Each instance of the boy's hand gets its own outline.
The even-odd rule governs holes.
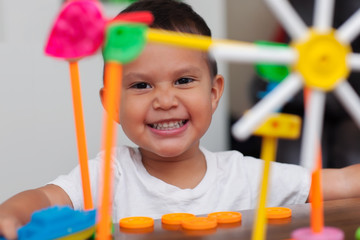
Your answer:
[[[72,203],[68,195],[59,187],[51,184],[40,188],[25,191],[15,195],[0,205],[0,237],[3,236],[7,239],[17,239],[17,232],[18,228],[27,223],[31,220],[31,216],[33,213],[35,211],[46,208],[56,205],[65,206],[72,206]]]
[[[15,217],[14,216],[0,215],[0,236],[2,236],[9,240],[16,239],[17,239],[17,231],[21,226],[21,224],[19,220]]]

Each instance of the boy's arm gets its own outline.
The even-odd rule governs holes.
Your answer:
[[[0,236],[2,235],[8,239],[16,239],[17,235],[17,228],[25,224],[30,221],[31,216],[34,211],[49,207],[55,205],[67,205],[72,207],[72,203],[70,199],[66,193],[59,187],[55,185],[46,185],[46,186],[39,188],[22,192],[12,197],[0,205]]]
[[[324,169],[322,172],[322,176],[323,194],[324,200],[338,199],[343,198],[360,197],[360,164],[356,164],[344,168],[338,169]]]

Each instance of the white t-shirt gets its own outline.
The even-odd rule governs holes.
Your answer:
[[[205,214],[217,211],[239,211],[245,209],[256,208],[263,169],[263,160],[243,156],[239,151],[229,151],[212,153],[202,147],[201,149],[205,156],[207,164],[207,171],[201,182],[193,189],[180,189],[150,175],[144,167],[141,160],[141,154],[137,148],[123,146],[115,149],[113,191],[113,221],[118,222],[122,217],[137,216],[147,216],[158,220],[164,214],[178,212],[188,212],[196,215]],[[310,187],[310,176],[308,171],[300,166],[276,163],[271,164],[269,196],[267,206],[276,206],[303,203],[307,200]],[[83,201],[80,172],[78,166],[67,175],[60,176],[50,183],[60,186],[69,196],[75,209],[83,209]],[[89,167],[94,205],[98,206],[99,192],[98,187],[101,180],[102,154],[98,154],[97,158],[89,161]]]

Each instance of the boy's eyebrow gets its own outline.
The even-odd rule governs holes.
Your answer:
[[[200,74],[201,72],[200,68],[193,66],[189,65],[191,66],[185,66],[180,68],[173,71],[173,75],[176,76],[180,76],[185,74],[189,74],[196,75]],[[139,72],[130,72],[126,74],[123,77],[124,80],[129,79],[140,79],[146,81],[146,80],[150,80],[151,76],[148,76],[147,74]]]
[[[191,74],[196,74],[196,75],[201,73],[201,71],[199,67],[197,67],[190,65],[191,66],[186,66],[181,68],[174,71],[174,75]]]
[[[145,74],[137,72],[132,72],[128,73],[123,76],[123,80],[130,79],[136,79],[149,80],[149,77]]]

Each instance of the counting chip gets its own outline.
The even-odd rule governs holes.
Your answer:
[[[218,223],[233,223],[240,222],[242,217],[241,213],[237,212],[227,211],[223,212],[216,212],[208,214],[209,219],[210,218],[214,218],[216,219]]]
[[[280,207],[268,207],[270,208],[266,208],[266,215],[268,219],[278,219],[291,217],[291,210],[290,208]]]
[[[166,214],[162,216],[162,220],[161,218],[162,223],[172,225],[181,225],[182,221],[193,218],[195,218],[195,215],[190,213],[169,213],[171,214]]]
[[[124,228],[133,229],[138,229],[151,227],[154,225],[154,221],[153,218],[147,217],[129,217],[125,218],[122,218],[119,223],[120,227]]]
[[[216,219],[207,217],[196,217],[194,218],[193,218],[185,220],[182,221],[182,227],[187,230],[206,230],[214,228],[216,228],[217,224],[217,223]]]

